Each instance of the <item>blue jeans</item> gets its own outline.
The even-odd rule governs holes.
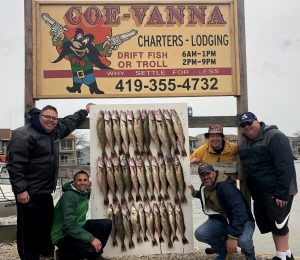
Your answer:
[[[195,236],[198,241],[209,244],[213,248],[218,252],[217,260],[225,260],[227,252],[226,247],[226,242],[228,235],[228,231],[229,225],[225,222],[219,220],[215,218],[208,218],[208,220],[206,221],[195,230]],[[252,239],[255,226],[254,222],[248,221],[245,225],[244,230],[242,234],[238,239],[238,245],[246,256],[246,259],[255,259],[255,254],[254,250],[253,239]]]

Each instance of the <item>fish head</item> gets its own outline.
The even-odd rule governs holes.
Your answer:
[[[116,215],[121,213],[121,207],[119,203],[115,208],[114,213]]]
[[[105,163],[102,157],[98,156],[97,162],[97,166],[100,168],[104,168],[105,164]]]
[[[141,112],[142,121],[143,120],[147,120],[148,116],[147,112],[144,108]]]
[[[155,156],[152,156],[151,161],[152,166],[153,166],[157,167],[158,165],[157,161]]]
[[[154,111],[153,110],[149,110],[148,112],[148,116],[149,120],[154,121],[155,119]]]
[[[118,156],[114,156],[111,158],[112,164],[116,167],[118,167],[120,164],[120,160]]]
[[[159,109],[157,110],[156,111],[155,109],[154,114],[156,121],[160,122],[163,121],[163,115],[161,110]]]
[[[175,204],[175,211],[177,212],[181,212],[182,210],[180,204]]]
[[[166,207],[163,201],[162,201],[159,206],[160,212],[166,212]]]
[[[150,202],[146,202],[144,205],[144,209],[145,213],[150,213],[151,211],[151,207],[149,203]]]
[[[165,109],[163,109],[163,115],[166,120],[171,120],[171,117],[169,111]]]
[[[112,215],[114,211],[113,208],[112,204],[110,204],[107,209],[107,215]]]
[[[140,202],[138,210],[140,215],[141,213],[143,216],[144,212],[144,208],[142,204]]]
[[[133,111],[131,110],[127,110],[126,114],[127,116],[127,121],[131,122],[132,123],[134,119]]]
[[[135,167],[136,166],[135,161],[131,156],[129,159],[129,164],[131,167]]]
[[[111,116],[110,111],[105,111],[104,114],[104,120],[106,121],[110,121],[111,120]]]
[[[137,212],[137,210],[134,204],[135,203],[132,203],[130,209],[131,214],[136,214]]]
[[[118,121],[119,121],[119,115],[117,110],[112,110],[111,117],[113,120]]]
[[[174,209],[170,201],[169,203],[168,201],[167,206],[168,211],[171,215],[171,213],[174,214]]]
[[[138,167],[142,167],[143,163],[143,162],[140,156],[137,156],[135,160],[136,166]]]
[[[106,159],[106,167],[112,168],[112,162],[111,158],[107,158],[109,159]]]
[[[153,211],[155,212],[159,212],[159,208],[157,203],[153,203]]]
[[[126,216],[127,215],[129,214],[129,210],[126,204],[122,205],[122,214]]]

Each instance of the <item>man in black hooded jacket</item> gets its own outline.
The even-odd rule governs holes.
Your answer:
[[[243,165],[247,186],[254,202],[254,213],[256,221],[261,233],[265,233],[272,232],[273,239],[276,249],[276,255],[272,260],[277,260],[294,259],[289,246],[289,234],[288,221],[294,195],[297,193],[297,184],[293,156],[288,138],[273,125],[267,125],[263,122],[259,122],[254,114],[250,112],[246,112],[238,116],[239,127],[241,127],[243,139],[239,149],[240,158]]]
[[[15,130],[13,133],[7,149],[7,167],[10,177],[12,188],[16,198],[17,208],[17,241],[18,253],[21,260],[36,260],[40,259],[40,255],[47,256],[53,255],[54,246],[51,241],[51,231],[54,210],[52,194],[56,187],[58,173],[59,159],[59,148],[60,140],[68,136],[81,123],[86,119],[91,104],[88,103],[85,110],[80,110],[73,114],[62,119],[58,119],[58,114],[55,107],[48,105],[41,110],[34,108],[27,111],[25,115],[26,119],[26,125]]]

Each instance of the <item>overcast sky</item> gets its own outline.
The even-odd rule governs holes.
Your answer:
[[[299,101],[300,75],[300,32],[299,28],[300,22],[300,0],[245,0],[246,39],[247,61],[248,95],[249,110],[255,113],[260,120],[270,124],[276,124],[286,135],[293,135],[296,131],[300,131]],[[7,1],[0,1],[0,38],[1,60],[0,66],[1,84],[1,113],[0,128],[9,128],[14,129],[23,125],[24,105],[24,17],[23,0],[11,0]],[[59,116],[64,116],[84,107],[86,103],[91,101],[97,104],[133,103],[148,103],[152,102],[163,103],[185,102],[189,100],[188,105],[193,107],[193,116],[203,116],[236,115],[236,102],[234,97],[220,98],[213,97],[209,98],[145,99],[105,99],[99,100],[95,99],[89,100],[47,100],[37,101],[36,106],[40,108],[47,104],[51,104],[57,107],[59,111]],[[196,135],[201,129],[190,129],[190,135]],[[226,129],[230,134],[235,129]]]

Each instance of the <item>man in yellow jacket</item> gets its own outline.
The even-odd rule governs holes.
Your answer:
[[[199,147],[192,153],[190,157],[191,163],[205,163],[228,162],[233,162],[237,160],[238,146],[224,138],[223,129],[222,125],[216,124],[212,124],[214,125],[209,125],[208,132],[204,134],[204,135],[207,140],[207,142]]]

